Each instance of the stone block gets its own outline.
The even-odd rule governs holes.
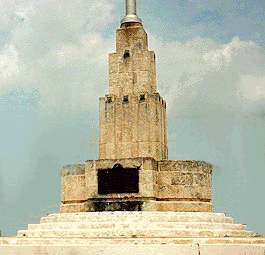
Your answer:
[[[210,203],[202,202],[182,201],[157,201],[155,204],[156,211],[167,212],[173,211],[176,212],[213,212],[214,210],[213,205]]]
[[[121,144],[121,149],[118,154],[118,157],[116,158],[131,158],[132,156],[132,150],[131,146],[132,146],[130,142],[125,142]]]
[[[137,79],[138,77],[137,82],[138,86],[141,86],[141,84],[147,84],[149,85],[151,81],[151,76],[150,71],[138,71],[137,74]],[[150,91],[150,87],[149,89],[146,89],[146,91]]]
[[[171,175],[171,185],[175,185],[180,186],[184,185],[185,186],[189,186],[193,185],[193,175],[190,173],[173,172],[169,172],[167,173]]]
[[[129,28],[121,28],[116,30],[116,51],[119,52],[124,52],[124,50],[130,48],[128,47],[135,48],[135,46],[141,44],[141,48],[146,51],[148,43],[147,42],[147,35],[143,28],[144,27],[131,27]]]
[[[85,174],[85,165],[83,164],[76,164],[72,165],[64,166],[61,172],[61,175],[62,177],[74,175],[81,175]]]
[[[153,170],[140,170],[139,173],[139,195],[142,197],[146,197],[148,198],[153,197],[155,196],[154,191],[154,184],[155,180],[154,179]]]
[[[85,179],[85,175],[71,175],[73,176],[68,176],[62,177],[61,197],[62,202],[67,201],[79,201],[86,200],[87,198],[87,192]]]
[[[87,211],[85,209],[85,204],[84,202],[82,203],[77,203],[61,204],[60,207],[60,213],[74,213],[83,212]]]
[[[144,142],[140,142],[138,143],[139,149],[139,156],[142,157],[146,157],[150,156],[148,154],[148,143]]]
[[[87,160],[85,163],[85,170],[86,174],[88,171],[92,171],[95,170],[95,161],[93,160]]]
[[[105,134],[106,138],[106,143],[114,143],[115,141],[115,125],[113,124],[108,124],[110,125],[106,125],[105,128],[106,129],[105,133],[106,135]]]
[[[126,168],[131,168],[136,166],[140,166],[142,164],[142,160],[144,159],[141,158],[127,158],[123,159],[119,160],[119,161],[125,169]]]
[[[116,88],[117,87],[119,83],[120,77],[119,73],[113,72],[110,71],[109,78],[109,84],[110,88],[111,88],[113,89],[109,91],[111,95],[112,94],[117,94],[115,93],[114,93],[113,88]]]
[[[148,151],[149,157],[153,158],[157,158],[157,142],[153,142],[149,141],[148,144]]]
[[[148,212],[154,212],[156,209],[156,205],[154,200],[150,200],[148,201],[143,201],[142,208],[143,211]]]
[[[134,63],[133,67],[135,71],[145,71],[150,72],[151,69],[153,69],[153,67],[151,67],[151,64],[155,64],[151,62],[152,57],[152,53],[149,51],[141,51],[138,53],[134,53]]]
[[[116,161],[115,159],[110,159],[104,160],[106,159],[102,159],[100,160],[96,160],[95,163],[95,167],[96,171],[98,169],[105,169],[112,168],[114,165]]]
[[[202,171],[202,166],[208,165],[206,163],[199,161],[178,161],[167,160],[158,162],[158,167],[156,193],[159,199],[175,198],[180,199],[185,199],[193,201],[210,201],[212,197],[211,182],[211,174],[208,173],[209,167],[207,166],[208,171]]]
[[[180,165],[179,161],[171,160],[162,160],[158,162],[158,171],[180,171],[182,170],[179,165]]]
[[[199,248],[200,253],[204,255],[213,255],[211,254],[218,255],[264,255],[265,253],[265,246],[251,245],[237,245],[233,244],[225,245],[216,244],[214,245],[210,244],[212,245],[199,245],[198,250]]]
[[[132,157],[135,158],[139,157],[139,144],[137,143],[132,143]]]
[[[97,170],[95,169],[87,169],[85,176],[86,186],[87,187],[93,186],[97,186]]]
[[[152,158],[143,158],[143,164],[142,169],[147,170],[152,170],[157,171],[157,161]]]
[[[106,159],[106,143],[102,144],[104,143],[100,143],[98,147],[99,149],[98,155],[99,159]]]
[[[109,54],[109,73],[118,73],[119,71],[119,64],[118,60],[119,62],[118,54],[116,53],[113,53]]]
[[[113,159],[117,158],[116,153],[116,147],[114,142],[112,143],[106,143],[106,159]]]
[[[122,125],[121,130],[122,128],[122,143],[130,143],[131,145],[132,137],[132,133],[131,126],[129,123],[127,124]]]

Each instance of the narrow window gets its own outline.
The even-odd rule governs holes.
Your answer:
[[[125,50],[125,52],[123,56],[125,60],[129,58],[130,56],[129,50]]]
[[[112,102],[112,97],[108,96],[106,99],[107,104],[108,103]]]
[[[144,101],[145,100],[145,96],[146,95],[142,94],[140,96],[140,101]]]
[[[128,102],[128,95],[125,95],[123,98],[123,102]]]

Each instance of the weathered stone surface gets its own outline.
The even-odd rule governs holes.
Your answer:
[[[156,201],[155,204],[155,211],[170,212],[170,211],[177,212],[214,212],[214,207],[212,203],[206,202],[186,201]]]
[[[99,207],[94,208],[93,205],[100,204],[103,198],[105,203],[109,203],[113,204],[125,199],[126,203],[139,201],[143,202],[140,210],[167,211],[213,212],[213,206],[211,202],[212,197],[211,166],[205,162],[197,161],[177,161],[169,160],[157,161],[152,158],[149,157],[145,158],[104,159],[87,161],[82,166],[80,171],[76,166],[70,167],[66,167],[62,175],[62,201],[61,212],[72,212],[97,211]],[[98,187],[98,170],[112,169],[115,164],[121,164],[123,168],[132,168],[139,169],[139,192],[133,193],[119,193],[99,194]],[[81,207],[76,205],[81,202]],[[117,206],[121,210],[123,207]]]
[[[150,228],[151,224],[154,229],[158,228],[175,229],[198,229],[231,230],[239,230],[246,231],[246,225],[236,224],[219,223],[195,222],[153,222],[151,223],[147,221],[145,222],[140,221],[140,222],[99,222],[89,222],[81,221],[79,222],[61,222],[51,223],[33,224],[29,224],[28,227],[29,230],[37,230],[60,229],[60,230],[67,229],[74,229],[76,230],[81,229],[85,230],[86,229],[109,229],[118,227],[123,229],[130,228]]]
[[[28,230],[18,230],[18,237],[0,237],[0,253],[7,254],[71,254],[76,251],[79,254],[89,254],[93,252],[96,254],[135,254],[177,254],[186,255],[209,254],[235,255],[248,254],[263,255],[265,250],[265,239],[261,237],[257,237],[251,232],[246,230],[246,225],[232,224],[232,219],[220,213],[163,212],[91,212],[89,213],[79,213],[51,214],[46,217],[41,217],[41,224],[30,224]]]
[[[76,238],[68,241],[64,239],[50,239],[50,240],[38,238],[39,239],[35,239],[35,243],[41,243],[38,245],[33,244],[25,246],[9,245],[11,246],[1,246],[0,251],[4,254],[23,254],[32,255],[41,254],[45,255],[58,254],[63,255],[74,254],[85,255],[89,254],[106,255],[162,255],[166,254],[179,255],[196,255],[200,254],[205,255],[255,255],[263,255],[265,250],[264,244],[243,244],[238,245],[232,244],[223,245],[217,244],[214,245],[200,244],[201,238],[198,243],[188,243],[192,240],[184,239],[180,240],[181,244],[168,243],[168,240],[160,239],[158,244],[155,243],[147,244],[151,241],[146,238],[145,243],[141,243],[138,239],[125,239],[123,243],[115,243],[112,239],[103,241],[99,240],[90,241],[88,246],[83,244],[85,239],[78,239]],[[46,244],[51,240],[53,244],[48,245]],[[58,245],[58,243],[66,243],[63,245]],[[26,239],[24,239],[24,243],[26,243]]]
[[[158,162],[158,171],[156,174],[156,197],[159,199],[176,199],[174,200],[182,199],[187,201],[210,202],[212,198],[212,175],[211,177],[212,170],[211,165],[207,163],[199,161],[181,161],[166,160]],[[207,210],[213,211],[213,206],[206,205]],[[202,210],[204,207],[202,202],[202,207],[198,211]],[[192,208],[194,205],[189,206],[186,208]]]
[[[155,55],[153,51],[148,51],[147,39],[147,35],[143,28],[140,24],[132,24],[129,26],[124,26],[117,30],[117,44],[116,53],[109,54],[109,94],[100,98],[100,112],[99,123],[101,134],[99,142],[99,159],[135,158],[138,157],[151,157],[157,160],[167,159],[166,117],[166,106],[165,102],[156,91],[156,78]]]
[[[69,201],[75,202],[87,200],[88,199],[86,186],[85,175],[85,167],[84,163],[79,165],[75,165],[69,166],[64,167],[61,174],[61,199],[63,203]]]
[[[61,174],[61,176],[78,175],[84,175],[85,173],[85,165],[83,164],[73,164],[75,165],[70,165],[63,167]]]
[[[86,210],[85,203],[80,201],[79,203],[75,203],[61,204],[60,207],[60,212],[63,213],[81,212],[86,212]]]
[[[29,230],[18,230],[18,237],[73,237],[102,238],[128,238],[132,237],[136,238],[186,238],[191,237],[195,238],[234,237],[252,237],[253,233],[246,230],[245,225],[233,225],[230,218],[225,217],[223,214],[203,213],[149,212],[96,212],[94,213],[82,213],[60,214],[53,214],[41,219],[41,224],[29,225]]]
[[[46,217],[41,217],[40,220],[41,223],[64,222],[115,222],[118,220],[121,222],[127,221],[136,222],[142,221],[143,222],[205,222],[228,223],[233,224],[233,219],[229,217],[225,217],[225,215],[221,213],[197,212],[135,212],[86,212],[82,213],[69,213],[65,214],[59,213],[55,214],[51,214]]]

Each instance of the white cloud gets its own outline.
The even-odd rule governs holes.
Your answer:
[[[0,95],[5,93],[5,92],[9,91],[15,87],[17,86],[12,85],[15,83],[20,71],[19,69],[18,62],[18,52],[16,48],[12,45],[10,44],[11,45],[6,45],[0,52]]]
[[[12,35],[11,40],[0,52],[0,94],[4,94],[16,89],[26,90],[29,94],[38,91],[40,98],[39,107],[40,115],[51,114],[55,115],[62,112],[82,110],[90,104],[92,97],[97,98],[99,92],[107,88],[107,54],[114,45],[114,37],[110,40],[103,37],[98,31],[103,29],[107,25],[112,22],[112,13],[114,9],[114,1],[103,0],[99,1],[89,0],[77,0],[23,1],[16,3],[3,0],[0,5],[4,6],[9,22],[17,23],[13,27],[5,26]],[[4,12],[0,10],[0,18],[3,17]]]
[[[240,77],[239,90],[239,92],[246,101],[254,101],[265,100],[265,76],[257,77],[259,76],[248,75],[244,75]]]
[[[240,40],[239,37],[234,37],[230,43],[219,46],[220,47],[204,54],[204,60],[210,64],[216,67],[221,71],[222,67],[227,66],[233,61],[234,61],[236,57],[243,53],[244,56],[244,50],[248,51],[248,50],[253,48],[257,48],[257,46],[254,42],[250,41],[246,41],[246,42]]]
[[[264,99],[264,86],[265,72],[263,68],[265,65],[265,56],[261,52],[257,44],[252,41],[243,41],[236,37],[231,40],[228,44],[219,44],[207,38],[202,38],[198,37],[186,42],[166,42],[158,38],[151,35],[151,48],[155,50],[157,54],[158,64],[158,88],[167,101],[170,112],[183,117],[210,116],[230,115],[244,107],[244,112],[249,107],[252,111],[256,111],[261,102],[253,102]],[[248,101],[253,101],[250,105]]]
[[[11,45],[8,45],[10,46],[4,48],[0,53],[0,78],[4,83],[4,80],[18,72],[18,67],[17,63],[18,53],[16,49]]]
[[[91,34],[93,35],[83,37],[80,41],[80,46],[63,46],[59,49],[52,51],[42,60],[41,69],[38,70],[37,79],[40,82],[39,87],[41,98],[39,106],[42,114],[51,114],[55,116],[64,112],[67,114],[78,114],[78,111],[86,111],[94,109],[97,105],[95,103],[100,95],[104,95],[107,91],[107,75],[108,71],[107,66],[107,53],[113,45],[114,38],[109,39],[105,39],[99,34]]]

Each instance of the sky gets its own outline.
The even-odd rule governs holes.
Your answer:
[[[115,52],[115,32],[125,14],[124,0],[0,0],[0,220],[0,228],[3,236],[14,236],[18,229],[27,229],[28,224],[39,223],[39,218],[52,213],[58,213],[60,209],[61,170],[64,165],[80,163],[97,157],[99,132],[98,127],[98,98],[108,93],[108,53]],[[263,0],[155,0],[151,1],[137,0],[138,13],[149,36],[149,49],[156,51],[157,67],[157,84],[159,92],[167,102],[167,123],[169,158],[173,160],[203,160],[213,164],[213,201],[216,211],[234,218],[235,223],[246,224],[248,230],[265,236],[265,72],[264,68],[265,64],[265,4]]]

